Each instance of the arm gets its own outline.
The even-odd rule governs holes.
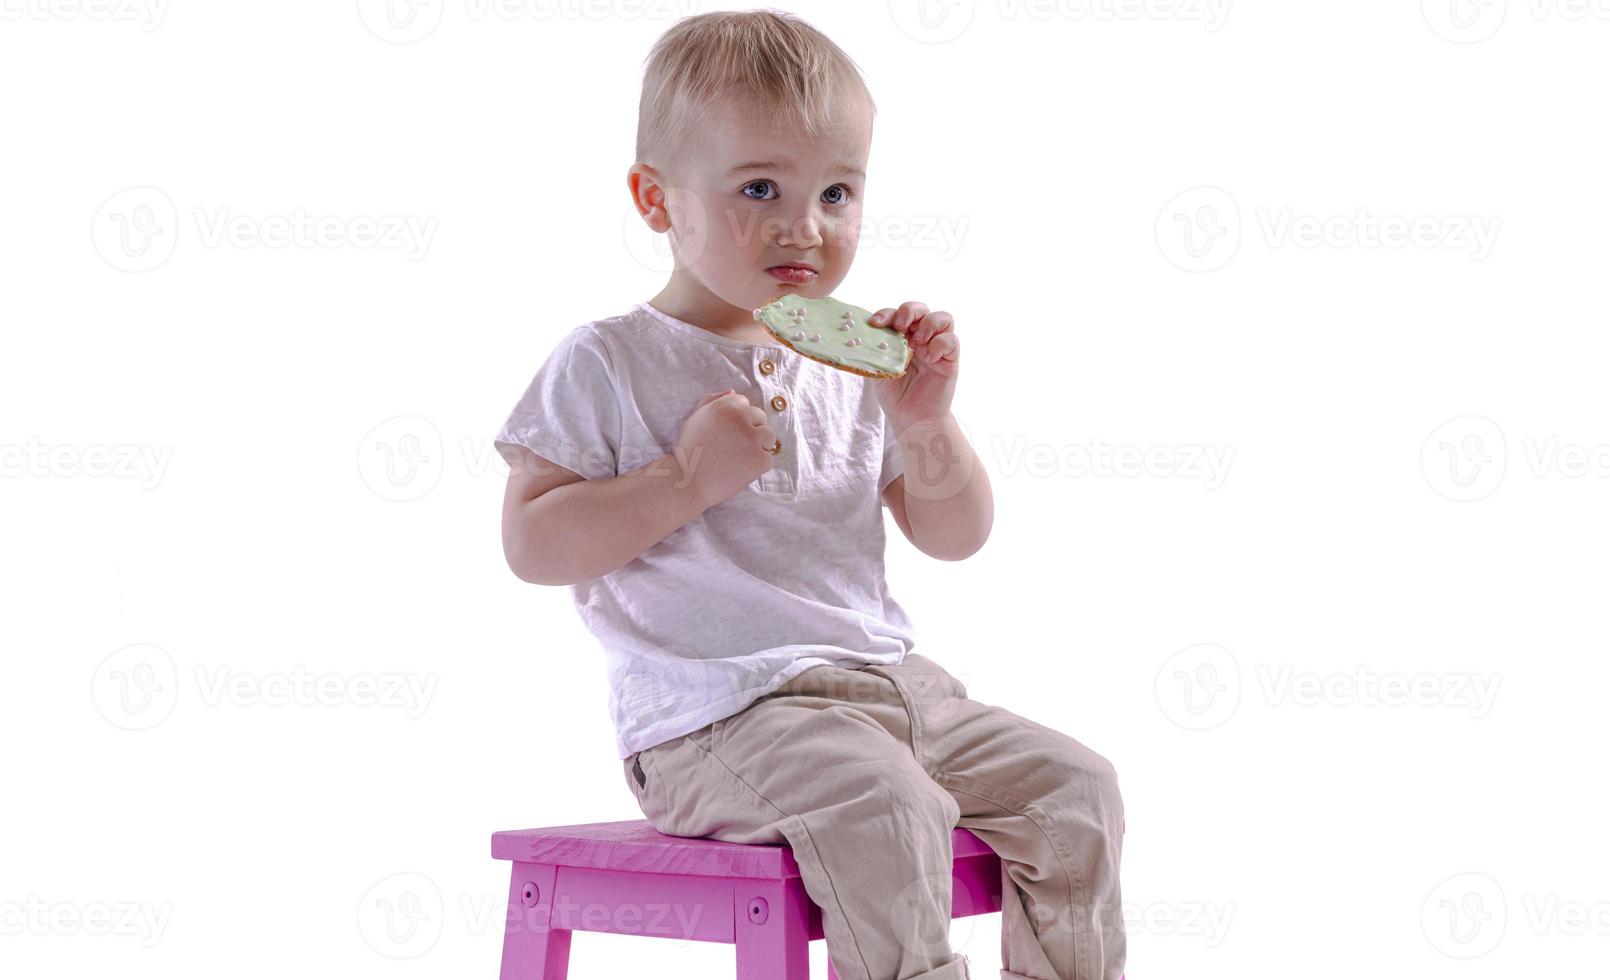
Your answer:
[[[505,558],[514,574],[525,582],[546,585],[568,585],[602,576],[624,565],[705,510],[675,457],[666,453],[642,467],[611,478],[586,480],[579,474],[517,446],[518,458],[511,466],[502,512],[502,533]]]
[[[985,470],[953,416],[948,415],[897,428],[904,473],[889,484],[883,494],[883,502],[888,506],[903,534],[920,550],[934,558],[951,561],[964,559],[977,551],[988,538],[993,519],[993,497]]]

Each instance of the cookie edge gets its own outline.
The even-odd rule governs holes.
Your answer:
[[[906,344],[906,357],[899,373],[870,372],[836,362],[826,360],[794,346],[789,339],[779,334],[768,322],[762,318],[758,320],[764,329],[786,347],[802,356],[830,367],[867,378],[878,379],[896,379],[904,376],[909,369],[915,350],[907,339]],[[815,300],[819,298],[801,296],[796,293],[784,292],[775,295],[764,302],[757,309],[770,305],[787,296],[794,296],[802,300]]]

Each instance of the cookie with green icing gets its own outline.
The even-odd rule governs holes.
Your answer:
[[[830,297],[810,298],[785,292],[753,311],[753,316],[772,336],[802,355],[837,368],[872,378],[894,378],[904,375],[913,351],[904,334],[897,330],[871,325],[869,311]]]

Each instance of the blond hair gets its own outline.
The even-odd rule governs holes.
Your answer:
[[[635,149],[637,160],[664,167],[680,156],[680,150],[695,135],[701,118],[724,99],[758,98],[759,109],[771,112],[780,126],[801,129],[812,136],[820,134],[850,97],[862,97],[873,114],[876,108],[857,65],[825,34],[790,13],[769,9],[739,11],[713,11],[682,18],[657,39],[646,59]]]

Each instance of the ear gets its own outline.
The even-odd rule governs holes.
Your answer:
[[[670,229],[663,179],[660,173],[652,166],[644,163],[635,163],[628,170],[628,184],[634,207],[653,231],[663,233]]]

